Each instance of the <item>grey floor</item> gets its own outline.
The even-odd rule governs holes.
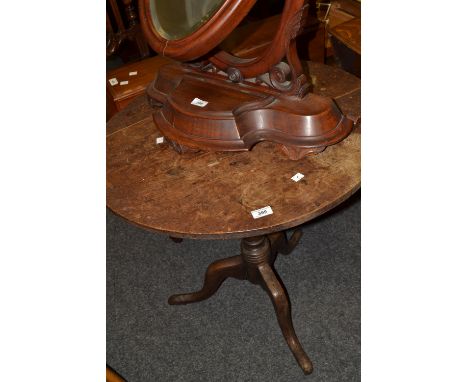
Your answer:
[[[173,242],[166,236],[149,232],[131,225],[109,212],[107,216],[107,363],[120,373],[130,382],[169,381],[360,381],[360,192],[343,205],[303,227],[304,234],[299,245],[289,257],[279,256],[276,262],[276,268],[289,292],[295,329],[304,348],[314,363],[314,374],[305,377],[297,365],[282,336],[269,298],[261,288],[244,281],[227,280],[212,298],[203,302],[182,306],[168,306],[167,299],[171,294],[192,291],[201,287],[204,271],[210,262],[239,253],[239,240],[216,241],[186,240],[179,244]]]

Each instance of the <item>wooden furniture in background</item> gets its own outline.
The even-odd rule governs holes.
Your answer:
[[[332,38],[334,54],[340,67],[349,72],[359,77],[361,76],[361,18],[353,18],[353,19],[337,25],[330,29],[329,32]]]
[[[202,289],[198,292],[171,296],[169,304],[184,304],[203,300],[211,296],[227,277],[246,279],[265,288],[275,308],[277,319],[287,343],[304,373],[312,372],[312,364],[297,338],[291,319],[291,308],[287,293],[273,265],[278,253],[288,254],[300,239],[300,232],[296,231],[288,242],[285,231],[317,217],[343,202],[360,188],[360,124],[356,127],[347,139],[329,148],[320,155],[304,157],[298,161],[291,161],[278,153],[271,142],[261,142],[250,152],[219,152],[178,154],[165,143],[157,143],[162,134],[153,124],[150,107],[143,96],[136,99],[125,109],[115,115],[107,124],[107,205],[110,210],[133,224],[178,238],[230,239],[241,238],[241,254],[214,262],[208,268]],[[317,93],[335,98],[344,113],[355,120],[360,116],[360,80],[338,68],[310,63],[311,80]],[[274,213],[257,219],[252,218],[251,211],[270,206]],[[299,172],[306,176],[297,183],[290,178]]]
[[[361,16],[361,6],[360,1],[354,0],[331,0],[330,7],[326,18],[327,42],[326,40],[327,57],[334,57],[336,64],[345,70],[359,77],[360,77],[360,70],[361,52],[360,48],[361,30],[360,24]]]
[[[328,16],[328,20],[327,25],[328,29],[331,29],[338,25],[353,19],[361,17],[361,6],[360,1],[352,0],[331,0],[331,4],[330,9]]]
[[[121,9],[117,0],[107,0],[108,9],[106,11],[106,52],[107,56],[114,54],[125,40],[133,41],[137,46],[141,58],[148,57],[150,52],[148,45],[143,35],[138,18],[138,13],[134,4],[134,0],[121,0],[125,14],[125,19],[121,13]]]
[[[144,93],[148,85],[154,78],[156,72],[158,72],[160,67],[174,61],[161,56],[156,56],[134,63],[125,65],[119,68],[107,72],[106,77],[107,114],[107,120],[118,111],[122,110],[132,100],[136,97]],[[116,85],[111,85],[110,80],[115,78],[118,82]],[[128,84],[120,85],[121,81],[128,81]],[[132,76],[128,74],[132,72],[137,72],[137,74]]]

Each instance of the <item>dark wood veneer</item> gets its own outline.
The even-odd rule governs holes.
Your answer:
[[[206,54],[214,48],[231,33],[234,28],[240,23],[254,5],[257,0],[226,0],[216,13],[204,24],[198,29],[188,36],[177,40],[167,40],[158,33],[152,22],[150,7],[151,0],[139,0],[139,11],[141,23],[148,42],[153,49],[162,54],[181,61],[188,61],[196,59]]]
[[[321,152],[326,146],[339,142],[351,132],[353,125],[352,121],[344,117],[335,103],[330,99],[309,92],[303,98],[284,96],[268,88],[246,82],[242,84],[234,84],[226,78],[212,76],[200,77],[197,70],[178,64],[171,64],[162,68],[157,78],[147,89],[148,95],[156,111],[153,115],[155,123],[167,139],[178,144],[172,144],[177,151],[182,152],[192,149],[219,151],[242,151],[251,149],[258,142],[268,140],[279,144],[290,159],[298,159],[311,152]],[[204,108],[190,104],[195,97],[208,102]]]
[[[344,116],[332,99],[319,96],[310,92],[311,85],[298,58],[295,38],[300,34],[309,7],[305,0],[286,0],[277,32],[271,44],[255,58],[243,58],[234,56],[224,51],[213,52],[198,62],[187,64],[172,64],[162,69],[147,91],[150,103],[154,108],[154,122],[179,153],[197,150],[220,151],[238,151],[249,150],[258,142],[268,140],[279,144],[286,155],[291,159],[299,159],[310,153],[318,153],[348,136],[353,127],[353,122]],[[191,60],[205,55],[224,39],[238,24],[253,5],[254,1],[227,0],[207,22],[189,36],[176,40],[168,40],[158,34],[149,15],[150,0],[140,0],[140,6],[142,24],[151,46],[162,54],[181,60]],[[195,97],[209,103],[202,107],[191,104]]]

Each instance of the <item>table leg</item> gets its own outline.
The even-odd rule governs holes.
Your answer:
[[[262,236],[243,239],[241,243],[241,254],[246,264],[248,278],[252,283],[259,284],[264,288],[269,295],[275,309],[278,322],[284,337],[290,349],[304,373],[309,375],[313,370],[312,363],[299,342],[292,323],[290,302],[286,291],[280,278],[274,270],[273,266],[277,253],[289,254],[297,244],[302,232],[298,230],[293,233],[292,239],[289,243],[285,232],[274,233],[267,236]]]
[[[308,356],[302,347],[296,334],[292,323],[290,302],[285,289],[280,280],[276,275],[271,266],[267,264],[263,264],[258,267],[258,270],[262,278],[265,287],[275,308],[278,322],[284,337],[295,358],[305,374],[310,374],[313,370],[312,364]]]
[[[174,305],[184,304],[202,301],[210,297],[215,293],[226,278],[231,277],[241,279],[245,279],[245,269],[241,255],[232,257],[216,261],[209,265],[205,275],[204,285],[200,291],[186,294],[179,294],[171,296],[168,301],[169,304]]]

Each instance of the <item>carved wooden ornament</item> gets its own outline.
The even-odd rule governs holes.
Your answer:
[[[297,56],[296,37],[300,32],[308,9],[305,0],[286,0],[278,29],[269,47],[256,58],[241,58],[215,48],[228,36],[247,14],[254,4],[253,0],[139,0],[142,27],[151,47],[163,55],[185,62],[170,64],[161,68],[154,81],[149,85],[147,92],[150,103],[154,108],[153,118],[159,129],[178,152],[202,150],[215,151],[238,151],[249,150],[258,142],[266,140],[279,144],[286,155],[291,159],[299,159],[310,153],[319,153],[327,147],[344,139],[352,130],[353,122],[344,116],[332,99],[311,93],[311,85]]]

